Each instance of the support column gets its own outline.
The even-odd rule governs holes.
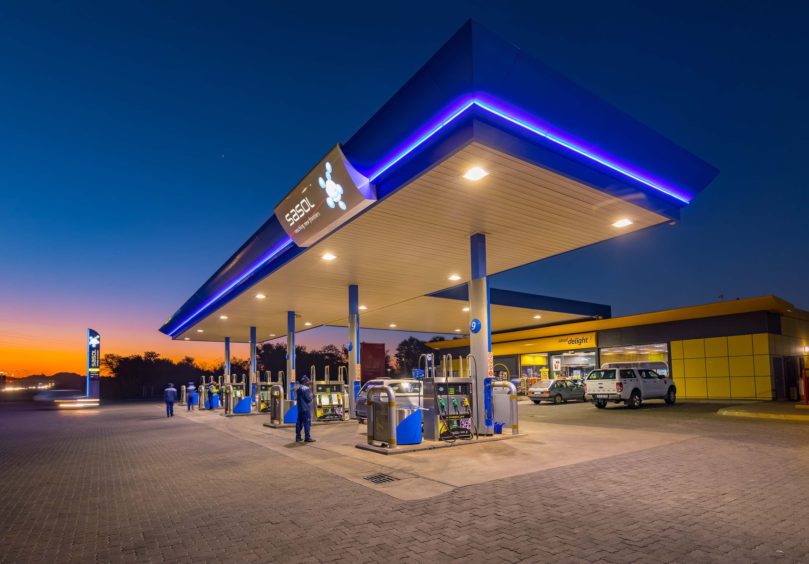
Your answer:
[[[348,288],[349,315],[348,338],[348,378],[349,408],[351,417],[355,417],[356,399],[359,392],[361,384],[360,328],[358,286],[351,284]]]
[[[491,433],[490,427],[491,423],[486,421],[486,412],[492,408],[484,403],[484,379],[493,377],[493,363],[490,321],[490,298],[487,277],[486,254],[486,239],[484,234],[478,233],[472,235],[470,240],[471,268],[471,278],[469,283],[470,351],[475,360],[477,379],[474,400],[477,427],[480,433]]]
[[[288,385],[287,398],[294,399],[294,393],[296,377],[295,366],[295,311],[289,311],[288,314],[287,339],[287,353],[286,374]]]
[[[224,377],[223,379],[225,383],[229,383],[231,375],[231,365],[230,342],[230,337],[225,337],[224,346],[224,352],[225,356],[224,361]]]
[[[254,396],[252,388],[254,382],[257,386],[258,378],[256,377],[257,371],[257,360],[256,356],[257,340],[257,334],[256,327],[250,327],[250,363],[246,382],[245,383],[245,397],[251,398],[251,407],[252,405]]]

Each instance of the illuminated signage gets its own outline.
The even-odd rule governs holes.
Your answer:
[[[100,335],[97,331],[88,328],[87,335],[87,397],[92,398],[99,398],[99,393],[100,358],[100,343],[101,339]]]
[[[495,354],[501,355],[506,354],[524,354],[554,352],[564,352],[573,350],[592,349],[597,347],[596,332],[587,332],[589,333],[570,334],[566,335],[533,339],[525,341],[521,341],[501,343],[496,343],[493,345]]]
[[[275,215],[287,233],[299,247],[309,247],[376,201],[375,188],[348,161],[338,144],[306,176],[284,199],[275,209]]]

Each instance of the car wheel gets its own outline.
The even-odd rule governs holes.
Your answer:
[[[553,403],[557,405],[563,403],[564,401],[563,396],[562,398],[561,394],[557,394],[554,396]]]
[[[597,400],[593,402],[594,406],[598,409],[602,409],[606,408],[607,404],[607,400]]]
[[[532,401],[534,404],[538,405],[540,404],[540,400],[532,400]]]
[[[671,405],[675,404],[676,400],[676,390],[672,385],[668,390],[668,391],[665,397],[665,403],[669,405]]]
[[[642,403],[642,398],[640,392],[637,390],[633,390],[631,394],[629,399],[627,400],[626,405],[631,409],[636,409],[640,407]]]

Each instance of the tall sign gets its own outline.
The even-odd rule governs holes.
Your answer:
[[[299,247],[309,247],[358,214],[376,201],[376,191],[366,178],[357,171],[346,158],[340,146],[336,145],[304,178],[284,199],[275,209],[275,215],[287,233]]]
[[[98,399],[100,395],[99,385],[100,365],[100,343],[101,337],[99,333],[93,329],[88,328],[87,339],[87,383],[86,394],[88,398]]]

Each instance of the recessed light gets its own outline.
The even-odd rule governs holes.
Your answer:
[[[255,296],[256,299],[262,300],[266,298],[266,295],[262,293],[257,293]]]
[[[542,317],[542,315],[535,315],[534,314],[533,319],[541,319]]]
[[[467,306],[467,307],[462,308],[463,313],[464,312],[468,312],[470,311],[470,307]]]
[[[489,174],[486,170],[478,166],[472,166],[462,177],[468,180],[475,181],[479,180],[485,177]]]
[[[276,334],[274,333],[272,333],[268,336],[272,337],[276,337]]]
[[[457,333],[461,332],[461,329],[457,328],[453,331]]]
[[[196,332],[198,333],[202,333],[205,331],[202,329],[197,329]]]
[[[368,309],[367,306],[363,305],[359,305],[358,308],[360,310],[366,310]]]
[[[389,326],[391,328],[395,328],[398,326],[394,323],[390,323]]]
[[[336,255],[326,252],[328,253],[323,254],[321,258],[324,260],[329,261],[335,260],[337,258]]]
[[[305,322],[304,325],[306,326],[310,326],[313,324],[310,322]]]
[[[221,320],[227,320],[228,318],[228,316],[226,315],[220,315],[219,318]]]
[[[189,337],[185,337],[184,339],[185,341],[189,341],[190,339]]]
[[[461,276],[456,274],[452,274],[447,278],[451,281],[457,281],[461,280]]]
[[[613,223],[612,226],[617,228],[621,228],[626,227],[633,224],[633,221],[627,218],[622,218]]]

